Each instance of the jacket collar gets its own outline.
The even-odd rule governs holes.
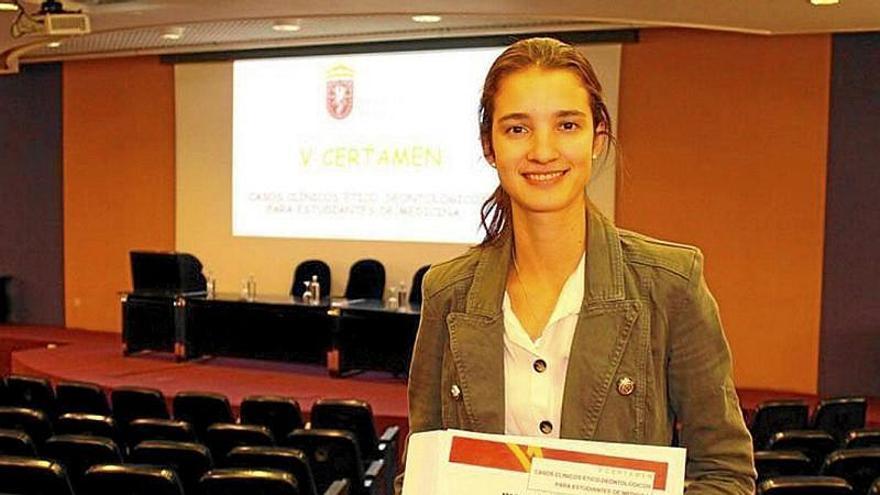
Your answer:
[[[587,226],[584,306],[588,306],[597,303],[624,300],[624,271],[622,259],[622,251],[617,230],[609,220],[592,206],[587,208]],[[472,284],[467,296],[466,313],[494,318],[501,314],[503,299],[511,257],[513,238],[509,230],[498,242],[481,250],[475,270]]]

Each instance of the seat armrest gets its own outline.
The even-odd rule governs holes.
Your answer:
[[[382,475],[385,467],[385,463],[382,459],[371,461],[365,473],[365,478],[369,479],[373,479],[377,478]]]
[[[387,443],[396,440],[399,432],[400,428],[399,426],[389,426],[383,433],[379,440],[380,443]]]
[[[333,482],[326,490],[323,495],[349,495],[350,491],[350,485],[348,479],[341,479]]]

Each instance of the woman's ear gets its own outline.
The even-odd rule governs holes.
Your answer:
[[[492,148],[491,141],[487,139],[482,139],[481,141],[483,153],[485,159],[491,167],[495,168],[495,160],[494,153]]]
[[[598,157],[606,148],[608,143],[608,137],[606,125],[604,123],[600,123],[596,128],[594,134],[593,146],[592,153],[594,159]]]

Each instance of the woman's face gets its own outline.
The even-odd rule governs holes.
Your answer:
[[[513,209],[522,212],[547,213],[585,207],[585,188],[590,176],[594,141],[589,93],[575,73],[564,69],[530,68],[512,73],[501,80],[495,96],[492,132],[492,153],[488,156],[497,169],[502,187],[510,196]]]

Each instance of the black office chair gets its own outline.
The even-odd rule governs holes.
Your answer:
[[[182,442],[196,442],[197,438],[194,430],[188,422],[184,421],[165,419],[143,418],[131,421],[125,431],[126,439],[126,443],[130,449],[143,441],[152,440],[160,440]]]
[[[867,406],[867,400],[863,397],[848,397],[844,398],[823,399],[818,405],[811,422],[813,429],[822,430],[828,432],[839,442],[843,441],[849,431],[864,428],[866,420]]]
[[[268,428],[258,425],[245,425],[226,423],[214,423],[206,429],[205,443],[211,451],[213,458],[218,460],[218,464],[222,464],[228,453],[234,448],[240,446],[275,446],[275,440]]]
[[[200,482],[200,487],[202,495],[300,495],[296,481],[292,475],[283,471],[230,468],[212,470],[203,477]]]
[[[67,413],[83,413],[107,416],[111,416],[111,410],[106,396],[103,390],[97,384],[82,382],[58,382],[55,387],[57,413],[60,415]]]
[[[26,432],[17,430],[0,429],[0,456],[37,457],[36,447]]]
[[[861,429],[850,431],[844,439],[842,445],[844,449],[859,448],[869,448],[876,447],[880,448],[880,429]]]
[[[87,470],[83,478],[84,491],[77,495],[107,495],[111,494],[138,495],[184,495],[184,491],[177,475],[172,469],[150,465],[124,464],[126,465],[115,464],[117,465],[102,465],[94,466]],[[198,494],[197,490],[191,493]]]
[[[767,442],[773,434],[782,431],[807,429],[809,411],[808,406],[803,400],[784,400],[782,401],[769,401],[760,404],[754,412],[749,428],[753,438],[753,445],[755,450],[762,450],[766,448]]]
[[[776,477],[766,480],[759,484],[757,493],[760,495],[851,495],[853,492],[852,488],[844,479],[835,477],[815,476],[788,476],[784,477]]]
[[[111,391],[111,399],[113,416],[118,424],[123,428],[133,420],[145,418],[170,419],[166,401],[163,393],[157,389],[138,387],[120,387]]]
[[[0,428],[5,429],[17,430],[25,432],[39,449],[46,440],[52,435],[53,431],[52,426],[45,412],[25,408],[13,407],[0,407]]]
[[[122,449],[126,448],[123,436],[112,417],[92,414],[76,413],[67,413],[58,417],[55,422],[55,433],[61,435],[65,434],[97,436],[111,439]]]
[[[320,286],[320,297],[328,297],[330,294],[332,278],[329,265],[323,261],[315,259],[300,262],[295,269],[290,290],[290,296],[302,296],[306,288],[305,283],[311,281],[312,277],[316,275]]]
[[[326,492],[335,481],[346,478],[349,482],[351,495],[377,495],[385,493],[384,481],[386,477],[384,463],[380,460],[374,461],[365,469],[355,436],[350,431],[317,429],[295,430],[285,440],[286,445],[300,450],[307,455],[319,494]]]
[[[0,492],[21,495],[73,495],[73,489],[69,481],[64,468],[61,464],[50,460],[21,457],[8,457],[0,456]]]
[[[173,400],[173,409],[175,419],[189,422],[193,427],[199,439],[204,439],[208,427],[215,423],[234,423],[235,421],[228,398],[222,394],[192,391],[185,391],[177,393]]]
[[[154,441],[144,441],[133,448],[130,455],[130,461],[134,463],[156,465],[174,469],[186,494],[198,493],[198,482],[204,474],[214,467],[214,461],[208,448],[202,444],[186,442]]]
[[[382,300],[384,295],[386,278],[383,264],[377,260],[371,259],[363,259],[356,262],[351,266],[344,296],[348,299],[373,299]]]
[[[424,265],[417,270],[413,276],[411,288],[408,299],[411,306],[412,305],[421,304],[422,300],[422,282],[425,275],[430,267],[430,265]]]
[[[271,469],[290,473],[297,481],[299,489],[302,495],[319,495],[309,463],[307,456],[299,449],[280,447],[244,446],[233,449],[227,456],[226,465],[232,467],[258,469]],[[348,480],[336,480],[322,495],[348,493]]]
[[[49,438],[40,451],[41,455],[61,463],[66,469],[74,490],[78,493],[83,490],[82,479],[87,469],[95,465],[110,464],[121,464],[123,460],[122,452],[112,440],[105,438],[82,435],[57,435]]]
[[[776,433],[768,440],[767,449],[773,451],[795,451],[803,453],[810,458],[812,470],[817,473],[826,456],[831,452],[837,449],[838,443],[831,435],[824,431],[810,430],[791,430]]]
[[[289,397],[273,396],[250,396],[243,399],[239,411],[240,423],[265,426],[271,431],[275,439],[283,439],[292,431],[304,426],[300,405],[297,401]]]
[[[880,478],[880,448],[866,448],[864,449],[846,449],[833,452],[827,456],[820,472],[821,475],[839,477],[847,480],[856,494],[865,494],[875,479]]]
[[[21,375],[10,375],[6,377],[6,398],[8,405],[15,407],[19,407],[42,411],[46,413],[49,418],[53,418],[55,413],[55,394],[51,384],[48,379]]]
[[[782,476],[800,476],[817,474],[812,469],[810,458],[801,452],[791,451],[756,451],[754,454],[754,460],[759,482],[770,478]]]

